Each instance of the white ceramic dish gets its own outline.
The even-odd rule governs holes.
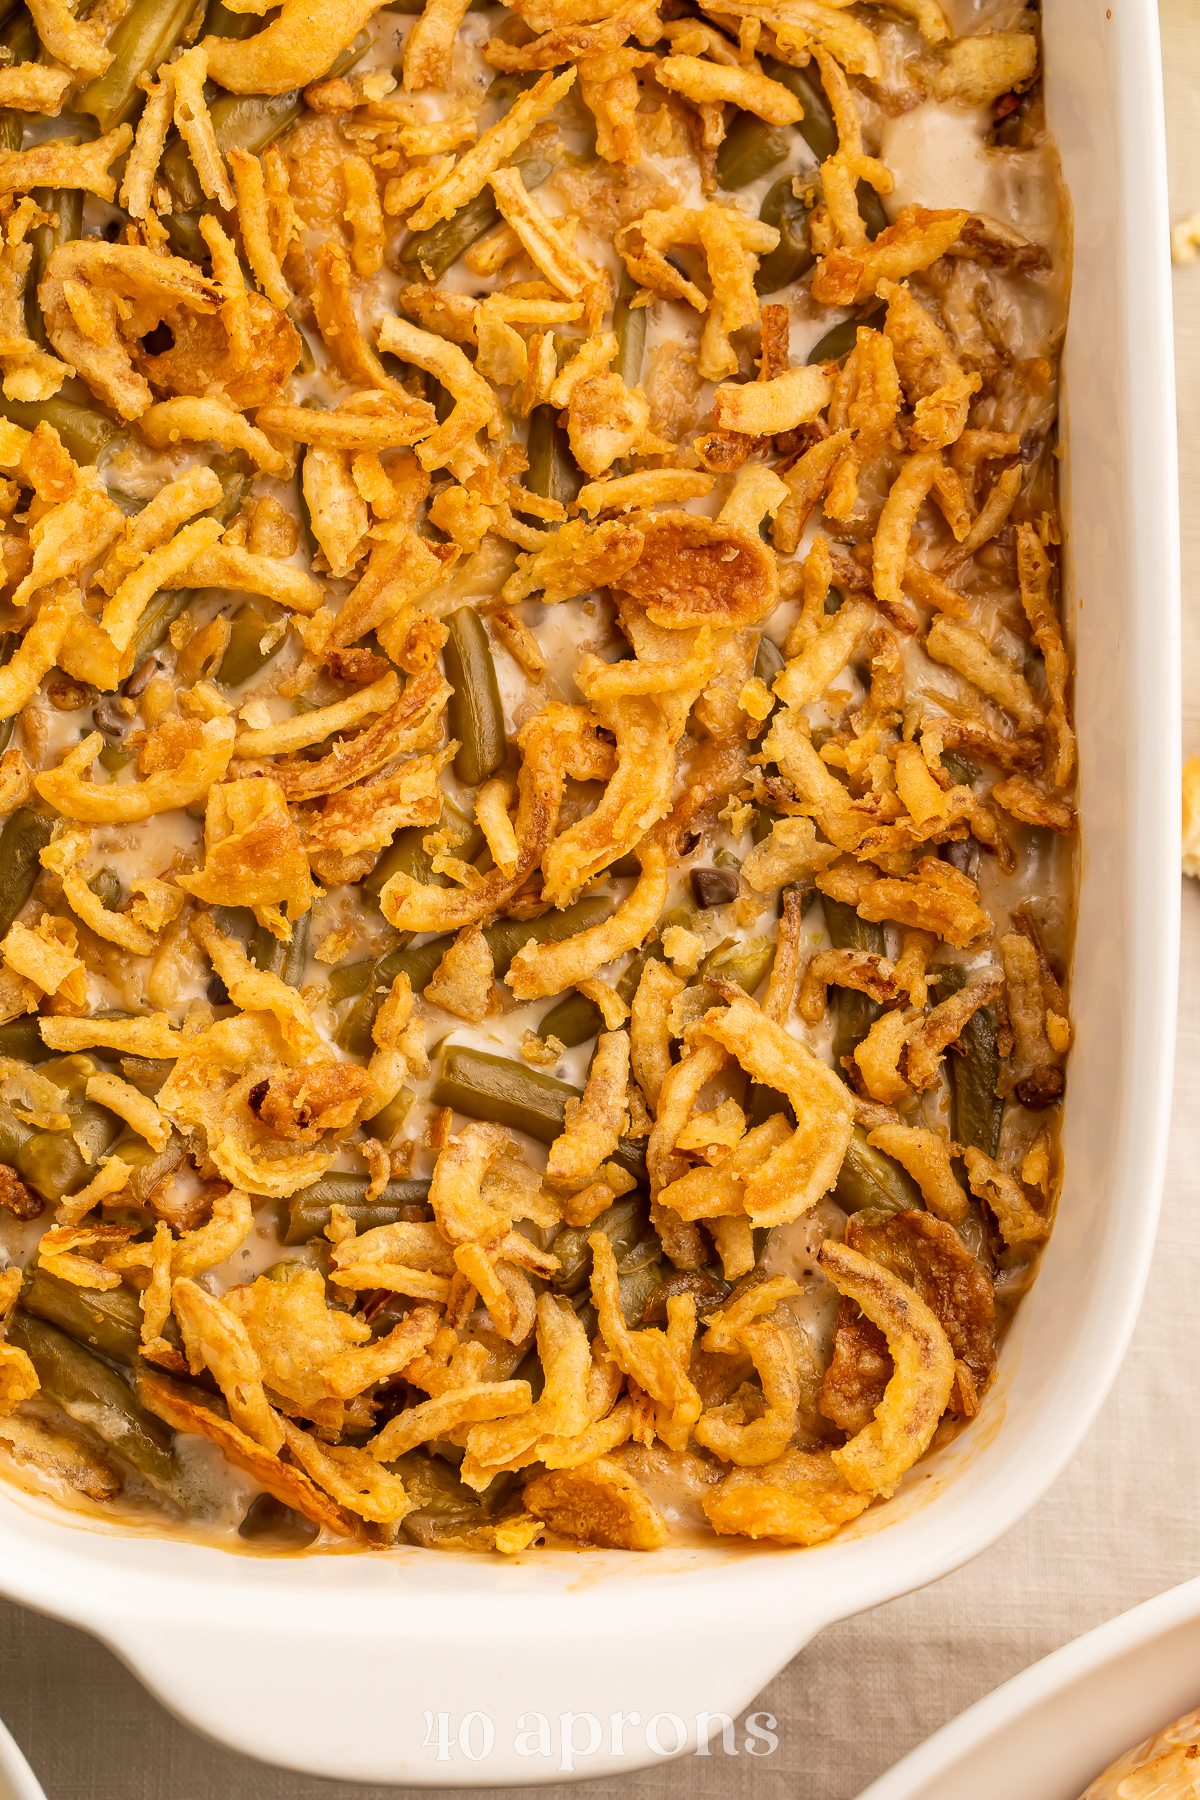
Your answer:
[[[858,1800],[1007,1800],[1016,1793],[1024,1800],[1076,1800],[1109,1763],[1200,1703],[1200,1582],[1197,1578],[1110,1621],[1029,1668],[952,1721],[866,1790]]]
[[[703,1711],[735,1714],[823,1626],[946,1574],[1008,1531],[1054,1480],[1086,1431],[1118,1368],[1137,1311],[1156,1226],[1171,1089],[1178,904],[1178,582],[1168,224],[1157,19],[1153,0],[1048,0],[1044,17],[1050,109],[1076,211],[1075,286],[1067,356],[1069,468],[1065,503],[1074,556],[1066,616],[1076,640],[1084,851],[1074,986],[1076,1037],[1065,1131],[1066,1182],[1056,1230],[1035,1288],[1022,1306],[979,1420],[953,1447],[920,1465],[897,1496],[822,1549],[790,1551],[743,1544],[670,1549],[657,1554],[530,1555],[509,1563],[418,1552],[268,1561],[82,1526],[7,1489],[0,1493],[0,1589],[12,1598],[96,1633],[179,1717],[243,1753],[333,1777],[421,1785],[504,1785],[628,1771],[708,1734]],[[561,1752],[562,1714],[580,1715],[566,1729],[579,1754]],[[532,1717],[547,1716],[544,1754]],[[621,1742],[611,1716],[627,1715]]]
[[[47,1800],[44,1791],[10,1732],[0,1723],[0,1800]]]

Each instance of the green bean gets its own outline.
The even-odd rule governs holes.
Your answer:
[[[454,691],[447,706],[447,728],[450,736],[461,744],[453,763],[455,775],[466,786],[477,787],[502,767],[507,751],[503,713],[487,631],[475,609],[466,605],[451,614],[447,622],[449,634],[442,653],[447,679]]]
[[[25,284],[25,317],[27,335],[42,348],[48,347],[44,318],[39,301],[39,287],[54,251],[63,244],[77,239],[82,235],[83,212],[83,192],[77,189],[34,190],[32,197],[42,211],[55,215],[57,222],[38,226],[29,235],[32,253]],[[82,132],[64,137],[57,129],[54,138],[69,142],[82,141]]]
[[[29,1063],[42,1063],[55,1054],[42,1039],[37,1016],[27,1016],[0,1024],[0,1055]]]
[[[424,885],[447,886],[449,878],[431,868],[432,855],[424,849],[424,841],[430,834],[430,827],[415,826],[402,829],[381,855],[374,868],[360,883],[360,888],[375,899],[394,874],[401,873]],[[448,797],[444,796],[439,824],[443,827],[448,823],[454,827],[460,840],[456,850],[464,862],[474,862],[485,842],[481,828],[464,814]]]
[[[342,965],[331,970],[328,982],[329,999],[334,1002],[361,995],[371,983],[375,964],[373,959],[363,959],[351,964]]]
[[[759,639],[753,669],[754,676],[770,688],[786,665],[783,653],[770,637],[764,632]]]
[[[581,1090],[501,1057],[460,1045],[448,1045],[443,1054],[442,1069],[431,1095],[435,1105],[452,1107],[470,1117],[496,1121],[548,1145],[563,1132],[566,1099],[581,1097]],[[640,1140],[622,1139],[612,1160],[635,1176],[644,1178],[645,1165],[644,1148]]]
[[[551,911],[531,920],[502,919],[484,929],[484,937],[491,951],[497,980],[504,980],[518,951],[526,944],[532,942],[540,944],[559,942],[603,923],[613,914],[614,901],[600,897],[592,897],[578,901],[560,911]]]
[[[143,1315],[138,1297],[127,1285],[108,1290],[84,1290],[48,1272],[34,1259],[27,1267],[19,1304],[24,1310],[64,1332],[79,1343],[126,1367],[133,1367],[139,1358]],[[176,1349],[182,1346],[178,1327],[173,1317],[169,1317],[162,1334]]]
[[[258,154],[297,121],[303,108],[302,90],[294,89],[279,95],[245,95],[223,94],[212,102],[209,110],[217,143],[223,155],[236,146]],[[185,143],[174,135],[159,164],[159,177],[168,187],[179,209],[187,213],[204,208],[206,201]],[[362,55],[370,42],[368,34],[362,33],[336,58],[322,79],[330,79],[347,72]],[[240,31],[228,35],[242,36]],[[261,21],[254,19],[256,29]]]
[[[274,1496],[265,1492],[259,1494],[251,1503],[237,1529],[239,1537],[248,1542],[269,1544],[281,1550],[300,1550],[311,1544],[319,1534],[320,1527],[300,1512],[286,1506]],[[244,15],[257,25],[259,21],[255,15]]]
[[[862,921],[853,905],[823,896],[823,905],[826,929],[834,949],[853,949],[883,955],[887,949],[883,926]],[[851,1054],[867,1033],[880,1011],[879,1006],[857,990],[846,988],[838,992],[838,1020],[834,1043],[835,1060]]]
[[[1004,1103],[994,1092],[1001,1073],[995,1018],[989,1007],[976,1010],[958,1038],[959,1051],[946,1057],[946,1070],[950,1080],[952,1103],[951,1129],[954,1140],[962,1145],[976,1147],[992,1158],[998,1149]],[[966,984],[969,976],[964,968],[954,965],[937,969],[939,998],[946,998]]]
[[[980,773],[979,765],[972,760],[950,750],[942,750],[941,761],[955,783],[961,785],[973,785]]]
[[[423,992],[456,934],[443,933],[418,946],[401,945],[386,953],[375,965],[370,986],[339,1029],[336,1042],[359,1057],[371,1054],[371,1030],[378,1007],[397,975],[407,973],[413,992]],[[483,935],[493,957],[495,980],[502,981],[507,974],[514,956],[525,943],[558,941],[604,922],[614,910],[612,901],[592,898],[528,921],[500,920],[485,929]]]
[[[123,893],[122,883],[116,871],[105,865],[88,882],[88,887],[101,901],[107,910],[114,911],[119,907]]]
[[[27,1124],[17,1116],[7,1104],[0,1103],[0,1162],[10,1167],[14,1166],[16,1157],[21,1145],[34,1135],[34,1127]]]
[[[369,1134],[385,1145],[391,1144],[404,1122],[416,1098],[415,1092],[407,1087],[402,1087],[392,1100],[368,1122]]]
[[[879,303],[872,303],[859,312],[840,322],[822,337],[810,352],[807,361],[811,366],[830,360],[842,362],[856,346],[858,326],[868,322],[880,310]],[[843,603],[839,595],[838,606]]]
[[[787,157],[792,143],[791,131],[784,127],[771,127],[751,113],[743,112],[738,115],[718,150],[716,169],[719,185],[727,190],[737,190],[759,179]]]
[[[163,216],[162,223],[167,233],[168,244],[173,254],[198,263],[206,261],[209,255],[209,249],[199,228],[199,214],[193,210],[172,212]],[[256,15],[248,14],[245,18],[256,19]]]
[[[810,243],[808,210],[803,200],[795,197],[792,176],[784,176],[770,188],[760,207],[760,220],[780,231],[779,245],[762,259],[754,277],[754,288],[759,295],[774,293],[792,285],[814,265],[815,259]]]
[[[664,1262],[660,1247],[659,1255],[635,1268],[618,1271],[618,1294],[623,1318],[627,1328],[633,1329],[641,1326],[651,1301],[664,1282]]]
[[[148,1200],[155,1186],[183,1161],[185,1150],[184,1141],[178,1132],[174,1130],[162,1150],[156,1152],[140,1134],[128,1129],[113,1144],[111,1154],[119,1158],[130,1168],[129,1186],[136,1202],[143,1203]]]
[[[615,369],[627,387],[633,388],[641,384],[647,322],[646,308],[633,306],[632,302],[639,290],[639,284],[623,269],[617,297],[614,307],[612,329],[619,339]]]
[[[277,975],[288,985],[297,989],[302,986],[306,963],[311,914],[310,909],[291,921],[292,933],[290,941],[286,943],[264,926],[257,925],[251,937],[249,953],[256,968]]]
[[[44,421],[56,430],[63,445],[74,459],[81,464],[94,464],[122,429],[116,422],[103,412],[57,397],[38,402],[11,400],[0,396],[0,413],[11,422],[31,432]]]
[[[609,1238],[619,1264],[641,1240],[646,1228],[648,1213],[644,1202],[632,1197],[622,1197],[601,1214],[590,1227],[562,1227],[552,1242],[551,1252],[559,1261],[559,1271],[549,1280],[553,1291],[570,1297],[583,1291],[590,1277],[593,1257],[587,1240],[592,1233],[599,1231]]]
[[[544,405],[534,408],[530,415],[526,453],[530,464],[524,480],[529,491],[566,505],[575,500],[583,480],[571,455],[567,434],[558,423],[558,409]]]
[[[428,280],[437,282],[467,250],[500,222],[500,215],[489,191],[485,191],[460,208],[452,217],[410,237],[400,252],[401,263],[418,263]],[[527,142],[512,155],[511,166],[519,169],[526,189],[531,191],[547,179],[556,165],[555,160]]]
[[[304,1243],[321,1236],[329,1222],[334,1203],[343,1206],[360,1231],[418,1216],[427,1217],[428,1181],[391,1181],[375,1200],[368,1203],[365,1198],[368,1183],[365,1177],[336,1174],[328,1176],[291,1196],[287,1202],[287,1225],[281,1241],[288,1246]]]
[[[839,138],[830,102],[812,64],[801,70],[768,58],[763,61],[764,72],[787,88],[803,104],[804,116],[797,127],[819,161],[824,162],[836,153],[839,147]],[[887,218],[875,190],[866,181],[859,181],[856,196],[869,240],[873,240],[887,225]]]
[[[604,1025],[603,1017],[596,1004],[577,992],[566,996],[545,1014],[538,1025],[538,1035],[547,1040],[553,1035],[566,1047],[573,1047],[597,1035]],[[660,939],[656,938],[649,946],[634,957],[616,984],[616,993],[627,1006],[631,1005],[647,961],[664,959],[665,953]]]
[[[114,59],[104,74],[89,82],[75,101],[76,109],[95,118],[102,133],[134,118],[145,98],[138,79],[144,75],[152,77],[184,35],[194,10],[193,0],[140,0],[116,27],[108,44]]]
[[[42,1394],[58,1402],[71,1417],[91,1427],[138,1472],[170,1490],[182,1476],[173,1448],[173,1434],[139,1404],[128,1384],[119,1373],[63,1331],[17,1307],[8,1326],[8,1341],[26,1352],[38,1373]]]
[[[775,940],[756,936],[739,943],[735,941],[727,946],[718,946],[704,961],[701,971],[704,975],[736,982],[748,994],[753,994],[765,979],[773,963],[775,954]]]
[[[924,1202],[918,1187],[898,1163],[868,1144],[865,1129],[855,1125],[832,1195],[844,1211],[852,1212],[867,1209],[888,1213],[910,1210],[924,1210]]]
[[[217,680],[227,687],[239,686],[256,674],[277,654],[285,638],[278,633],[277,620],[269,616],[259,601],[253,599],[244,603],[232,616],[230,638],[217,673]]]
[[[803,118],[797,123],[800,133],[818,160],[824,162],[834,155],[839,147],[839,139],[830,103],[813,64],[801,69],[770,58],[763,58],[762,65],[764,74],[785,87],[803,106]]]
[[[604,1027],[603,1017],[598,1006],[582,994],[574,993],[557,1002],[542,1018],[537,1029],[538,1035],[547,1041],[552,1037],[569,1049],[596,1036]]]
[[[40,853],[50,842],[54,829],[54,820],[25,806],[9,817],[0,835],[0,938],[5,935],[28,899],[41,869]]]
[[[54,1202],[86,1185],[93,1175],[100,1155],[107,1152],[124,1127],[112,1112],[86,1099],[86,1083],[101,1067],[90,1055],[75,1054],[56,1058],[46,1064],[43,1073],[66,1093],[63,1109],[71,1121],[68,1129],[61,1131],[38,1130],[18,1149],[14,1165],[23,1183],[46,1199]]]

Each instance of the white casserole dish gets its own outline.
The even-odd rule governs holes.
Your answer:
[[[416,1551],[271,1560],[86,1525],[7,1488],[0,1490],[0,1591],[98,1635],[182,1719],[241,1752],[311,1772],[360,1781],[487,1787],[627,1772],[672,1751],[677,1732],[654,1715],[677,1714],[690,1750],[703,1712],[735,1714],[823,1626],[944,1575],[1008,1531],[1054,1480],[1087,1430],[1117,1370],[1135,1318],[1155,1232],[1171,1091],[1178,916],[1178,575],[1167,203],[1157,19],[1152,0],[1049,0],[1045,20],[1050,116],[1075,206],[1075,283],[1066,362],[1069,459],[1063,504],[1073,552],[1066,623],[1078,647],[1077,702],[1084,832],[1074,990],[1076,1036],[1064,1138],[1067,1183],[1041,1275],[1020,1309],[978,1421],[952,1447],[920,1463],[897,1496],[820,1549],[785,1550],[739,1542],[631,1553],[531,1554],[508,1561]],[[516,1749],[517,1721],[528,1712],[549,1718],[551,1754]],[[576,1719],[574,1769],[559,1751],[562,1713],[593,1714],[597,1728]],[[617,1749],[609,1720],[634,1713]]]
[[[0,1800],[46,1800],[45,1793],[12,1735],[0,1722]]]
[[[862,1793],[858,1800],[1001,1800],[1017,1792],[1026,1800],[1075,1800],[1113,1761],[1200,1703],[1200,1582],[1197,1578],[1111,1620],[1029,1668],[952,1721]]]

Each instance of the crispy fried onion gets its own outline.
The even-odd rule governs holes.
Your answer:
[[[594,726],[586,709],[554,703],[544,708],[522,728],[517,741],[524,758],[518,781],[518,810],[513,824],[519,855],[511,875],[497,869],[489,872],[478,887],[453,890],[419,883],[401,873],[391,877],[380,893],[380,905],[389,922],[402,930],[456,931],[499,910],[522,886],[541,859],[553,835],[566,777],[594,778],[608,774],[608,748],[596,739]]]
[[[265,765],[256,770],[252,762],[238,764],[239,772],[267,774],[278,784],[289,802],[310,800],[348,788],[354,782],[375,774],[396,755],[428,747],[441,733],[441,714],[451,691],[440,670],[434,668],[411,678],[397,701],[368,728],[349,740],[339,739],[327,756],[311,762],[302,760]]]
[[[613,1154],[628,1123],[626,1092],[629,1080],[630,1040],[626,1031],[600,1032],[582,1100],[566,1102],[565,1130],[550,1146],[546,1173],[550,1181],[562,1184],[578,1183],[595,1175],[605,1161]]]
[[[988,916],[979,905],[979,890],[969,877],[935,857],[923,857],[908,877],[877,877],[869,864],[864,867],[846,889],[843,870],[830,870],[815,877],[818,888],[836,898],[850,899],[862,918],[874,923],[886,920],[930,932],[956,947],[965,948],[990,927]]]
[[[317,878],[331,886],[361,880],[372,868],[380,852],[387,847],[400,828],[437,825],[444,797],[437,778],[453,753],[450,747],[439,753],[410,759],[392,770],[333,793],[303,815],[300,821],[305,850]]]
[[[671,1449],[683,1450],[702,1410],[702,1403],[688,1373],[695,1328],[695,1296],[674,1294],[667,1299],[667,1331],[651,1327],[633,1331],[626,1327],[620,1301],[616,1260],[609,1237],[597,1231],[588,1240],[592,1253],[591,1294],[606,1352],[627,1378],[636,1383],[652,1404],[656,1432]]]
[[[188,806],[206,795],[214,783],[221,782],[233,751],[234,722],[226,717],[203,721],[175,721],[182,729],[173,736],[178,756],[171,766],[159,766],[142,781],[96,783],[86,778],[105,741],[100,733],[92,733],[64,756],[56,768],[35,778],[36,791],[66,818],[86,824],[129,823],[147,819],[161,812]]]
[[[654,698],[629,696],[595,706],[597,720],[615,736],[617,762],[604,794],[593,810],[552,841],[542,859],[545,897],[561,908],[570,903],[593,876],[635,848],[642,838],[669,810],[675,770],[675,749],[669,740],[668,721]]]
[[[211,1161],[220,1174],[246,1192],[280,1199],[315,1181],[326,1171],[336,1152],[332,1149],[316,1148],[297,1151],[261,1121],[250,1102],[253,1093],[297,1060],[271,1012],[257,1010],[219,1021],[174,1047],[176,1067],[157,1097],[160,1109],[183,1133],[201,1132]],[[239,983],[259,974],[230,942],[227,951],[215,950]],[[241,977],[233,964],[239,956],[252,973]],[[282,1012],[288,1009],[288,1000],[271,992]],[[316,1052],[306,1052],[299,1059],[306,1065],[313,1063]],[[293,992],[276,978],[265,978],[276,981],[285,996]],[[343,1065],[360,1077],[358,1065]],[[303,1002],[293,995],[297,1008],[303,1012]]]
[[[730,628],[753,625],[773,609],[778,597],[778,577],[774,557],[757,530],[687,512],[664,512],[642,523],[644,543],[636,562],[613,583],[644,604],[647,616],[654,624],[674,628],[705,625]]]
[[[894,1492],[904,1474],[927,1449],[948,1402],[955,1375],[954,1352],[938,1319],[911,1287],[861,1253],[829,1239],[818,1252],[818,1265],[840,1293],[857,1302],[869,1320],[883,1332],[896,1369],[872,1420],[831,1457],[834,1465],[850,1487],[860,1494],[887,1496]]]
[[[910,205],[872,242],[836,248],[821,260],[813,276],[813,295],[822,305],[849,306],[872,295],[881,280],[902,281],[909,275],[928,268],[957,241],[970,215],[964,210],[935,210]]]
[[[600,967],[630,950],[637,950],[651,930],[666,901],[668,888],[667,857],[659,846],[647,843],[641,851],[641,873],[632,892],[605,922],[558,942],[531,940],[517,951],[505,980],[519,1000],[527,1000],[558,993],[594,975]]]
[[[223,1415],[209,1395],[186,1389],[162,1377],[142,1372],[137,1379],[137,1393],[149,1410],[175,1430],[207,1436],[234,1465],[246,1471],[284,1506],[298,1510],[318,1525],[345,1537],[355,1534],[354,1517],[317,1487],[300,1468],[284,1463]]]
[[[522,1498],[526,1509],[560,1535],[600,1547],[646,1551],[660,1548],[668,1539],[666,1522],[629,1472],[619,1462],[602,1455],[588,1463],[544,1472],[526,1485]]]
[[[248,778],[214,785],[209,794],[205,818],[205,863],[200,871],[177,878],[182,888],[210,906],[250,906],[258,923],[287,943],[292,939],[292,921],[308,910],[315,894],[306,853],[278,783],[270,779]]]
[[[204,315],[218,315],[226,299],[216,281],[205,278],[191,262],[136,245],[109,244],[102,238],[87,238],[59,245],[51,257],[38,292],[50,343],[102,400],[126,420],[140,417],[150,407],[153,397],[148,382],[133,369],[132,352],[137,343],[177,309]]]
[[[727,1050],[754,1079],[786,1095],[796,1113],[797,1126],[744,1181],[744,1210],[755,1225],[787,1224],[811,1208],[836,1180],[853,1128],[853,1098],[832,1070],[765,1015],[753,1001],[739,994],[726,1009],[711,1009],[694,1029]],[[674,1206],[669,1186],[659,1196],[662,1205]]]

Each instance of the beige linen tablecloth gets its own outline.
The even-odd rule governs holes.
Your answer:
[[[1184,896],[1180,1018],[1171,1155],[1159,1242],[1138,1329],[1121,1375],[1096,1425],[1065,1475],[1026,1520],[970,1566],[928,1589],[831,1629],[810,1645],[755,1703],[778,1719],[779,1746],[770,1756],[696,1759],[585,1787],[525,1790],[558,1800],[685,1800],[852,1800],[876,1775],[954,1715],[1029,1664],[1103,1621],[1200,1572],[1200,1385],[1195,1378],[1200,1312],[1200,884],[1188,882]],[[0,1602],[0,1709],[53,1800],[378,1800],[397,1791],[339,1784],[268,1770],[201,1741],[163,1712],[107,1652],[80,1634]],[[1175,273],[1184,566],[1184,752],[1200,752],[1200,261]],[[1200,4],[1195,0],[1162,0],[1173,220],[1200,207]]]

